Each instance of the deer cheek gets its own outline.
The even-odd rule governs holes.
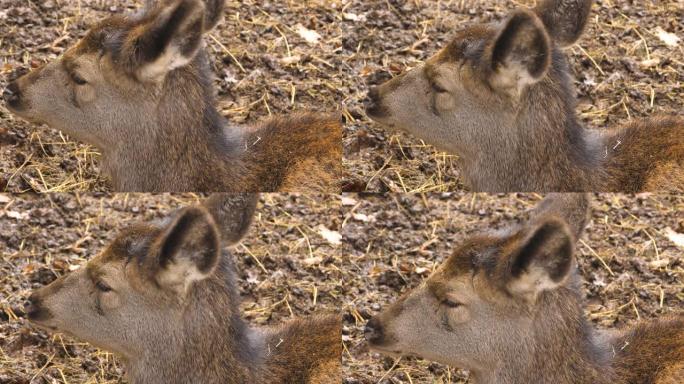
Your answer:
[[[95,100],[96,96],[96,92],[93,86],[87,84],[79,87],[82,89],[77,90],[78,94],[79,104],[83,105],[91,102]]]
[[[118,294],[113,292],[108,292],[101,295],[101,303],[102,307],[106,310],[111,310],[119,308],[121,304],[120,298]]]
[[[436,105],[439,111],[444,112],[455,110],[456,106],[455,98],[449,93],[444,93],[436,95]]]
[[[467,308],[463,307],[454,308],[447,310],[447,314],[448,320],[449,325],[453,327],[463,324],[469,321],[471,317],[469,312]]]

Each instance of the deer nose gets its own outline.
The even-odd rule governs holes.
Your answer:
[[[28,302],[26,306],[24,311],[27,315],[29,320],[35,321],[46,320],[52,317],[51,313],[47,309],[43,307],[41,299],[34,293],[29,297]]]
[[[377,105],[379,98],[379,91],[377,87],[374,87],[369,90],[365,99],[364,100],[364,105],[367,110],[372,109]]]
[[[13,108],[17,108],[21,102],[21,92],[18,85],[16,81],[11,83],[3,90],[3,98],[8,105]]]
[[[374,87],[370,89],[364,102],[365,109],[367,117],[376,118],[382,118],[388,116],[389,112],[387,108],[383,106],[382,97],[380,91],[378,87]]]
[[[364,336],[367,341],[373,344],[381,344],[384,337],[384,334],[382,326],[379,320],[374,317],[369,320],[364,329]]]

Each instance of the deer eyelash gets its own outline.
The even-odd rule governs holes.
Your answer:
[[[109,292],[113,289],[101,281],[99,281],[95,283],[96,288],[102,292]]]
[[[434,91],[439,94],[440,93],[447,93],[448,91],[440,86],[436,83],[432,83],[431,86]]]
[[[447,299],[443,299],[440,304],[441,304],[449,308],[457,308],[462,306],[463,304],[461,303],[452,301]]]
[[[71,76],[72,81],[78,85],[83,85],[87,84],[87,81],[77,74],[73,73],[70,73],[70,78]]]

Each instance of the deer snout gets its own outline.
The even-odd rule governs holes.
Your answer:
[[[388,113],[387,108],[383,105],[381,93],[379,87],[372,87],[369,91],[365,100],[364,101],[364,106],[368,117],[375,119],[379,119],[385,117]]]
[[[366,111],[369,115],[373,115],[375,111],[378,107],[380,99],[380,93],[378,87],[374,87],[369,90],[365,99],[364,100],[364,106]]]
[[[48,309],[44,307],[42,300],[35,292],[29,298],[25,311],[30,321],[44,321],[48,320],[53,317],[51,313]]]
[[[364,336],[367,341],[372,344],[382,344],[384,338],[384,334],[382,325],[380,321],[375,317],[369,320],[364,329]]]
[[[13,81],[4,89],[3,94],[3,98],[9,107],[16,110],[20,108],[22,99],[21,95],[21,91],[16,81]]]

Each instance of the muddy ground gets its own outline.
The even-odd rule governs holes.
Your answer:
[[[33,289],[47,284],[93,257],[127,223],[161,217],[176,208],[184,206],[197,200],[195,195],[163,196],[143,195],[73,195],[53,194],[46,197],[0,195],[0,339],[0,384],[80,383],[121,383],[122,367],[112,355],[66,337],[50,334],[27,325],[23,309],[25,300]],[[239,285],[243,300],[241,307],[247,319],[255,326],[280,324],[289,319],[314,313],[340,310],[342,257],[339,248],[321,235],[321,225],[333,232],[339,232],[342,216],[339,196],[305,197],[281,195],[267,195],[262,197],[253,226],[244,239],[233,252],[239,272]]]
[[[428,197],[419,195],[369,196],[348,196],[343,201],[345,212],[343,231],[345,238],[344,296],[348,297],[343,335],[347,349],[345,356],[345,383],[467,383],[467,373],[419,359],[403,358],[399,361],[370,352],[363,338],[363,324],[371,317],[412,287],[417,286],[468,235],[481,230],[500,228],[512,222],[539,200],[538,195],[518,195],[493,196],[478,194],[441,194]],[[679,248],[665,236],[669,229],[684,234],[684,196],[648,195],[630,198],[613,195],[603,195],[594,201],[590,224],[577,249],[580,272],[584,279],[583,289],[586,296],[586,313],[597,328],[614,328],[629,325],[638,320],[657,318],[667,313],[684,313],[684,248]]]
[[[308,1],[228,0],[225,22],[205,40],[213,58],[221,112],[235,123],[251,123],[272,114],[283,114],[298,110],[342,110],[348,121],[344,140],[347,190],[392,191],[448,191],[462,188],[455,159],[407,135],[390,132],[369,121],[363,113],[362,102],[369,84],[376,84],[421,62],[443,45],[463,24],[501,19],[517,4],[531,5],[533,1],[385,0]],[[684,9],[678,0],[643,2],[598,0],[585,36],[567,52],[575,75],[582,119],[592,126],[602,129],[642,115],[682,113],[683,95],[684,45],[667,46],[658,36],[658,28],[684,39]],[[17,120],[4,107],[0,107],[0,190],[26,191],[108,190],[107,180],[99,173],[97,149],[73,141],[63,133]],[[58,56],[84,33],[88,26],[104,17],[138,8],[140,0],[52,0],[36,2],[20,0],[0,0],[0,87],[4,88],[16,69],[35,67]],[[309,43],[296,32],[298,24],[321,35],[319,43]]]

